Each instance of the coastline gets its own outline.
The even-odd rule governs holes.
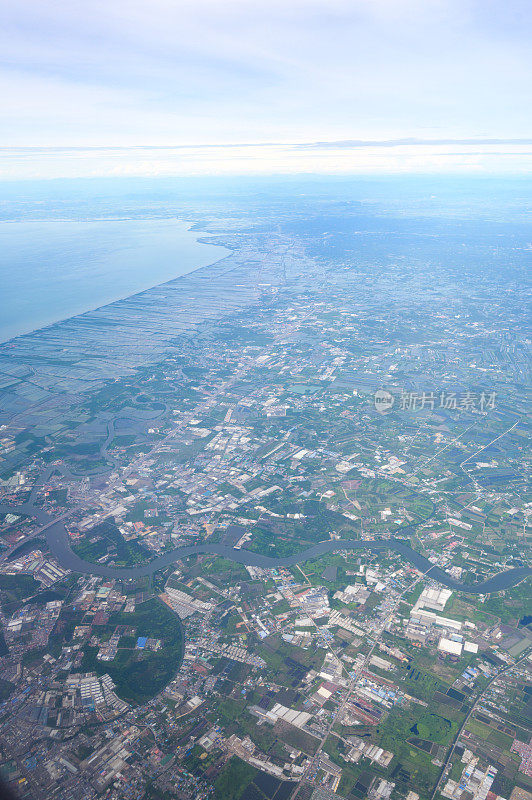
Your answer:
[[[194,222],[180,218],[122,217],[118,218],[84,219],[0,220],[0,242],[2,246],[0,269],[4,275],[4,313],[0,319],[0,347],[8,345],[25,336],[38,334],[50,328],[123,301],[195,272],[227,257],[231,253],[228,248],[205,241],[206,231],[194,230]],[[26,253],[28,239],[39,242],[37,249]],[[30,264],[30,269],[17,269],[21,261]],[[95,239],[103,239],[104,244],[95,245]],[[63,307],[63,297],[67,297],[68,307]],[[152,262],[153,256],[158,266],[154,268]]]

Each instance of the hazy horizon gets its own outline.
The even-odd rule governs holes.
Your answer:
[[[521,0],[489,0],[323,0],[259,3],[240,0],[171,3],[116,0],[55,6],[30,0],[5,10],[0,71],[3,100],[0,142],[3,178],[99,175],[174,175],[327,172],[336,173],[438,172],[515,173],[530,172],[531,138],[530,92],[532,7]]]

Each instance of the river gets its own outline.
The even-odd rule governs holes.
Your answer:
[[[395,538],[374,541],[358,540],[332,540],[321,542],[299,553],[286,557],[271,557],[243,549],[239,551],[227,545],[206,542],[202,544],[178,547],[159,556],[148,564],[136,567],[123,568],[102,564],[95,564],[82,559],[72,551],[68,533],[63,521],[55,521],[44,511],[30,504],[15,506],[0,503],[0,513],[24,514],[35,517],[41,526],[47,526],[45,532],[48,546],[60,565],[75,572],[123,580],[145,576],[170,565],[180,559],[199,554],[209,554],[221,556],[229,560],[248,566],[267,568],[289,567],[337,550],[372,552],[394,551],[423,573],[449,588],[477,595],[501,591],[516,585],[532,574],[532,568],[520,567],[502,572],[483,582],[465,584],[454,579],[442,569],[434,565],[403,540]]]

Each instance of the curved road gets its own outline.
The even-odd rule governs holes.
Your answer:
[[[0,512],[33,516],[44,529],[50,550],[60,565],[75,572],[119,579],[135,578],[152,574],[156,570],[169,566],[178,559],[197,554],[214,554],[244,565],[266,568],[292,566],[336,550],[367,551],[382,552],[388,550],[395,551],[421,571],[449,588],[473,594],[485,594],[510,588],[532,574],[532,568],[521,567],[502,572],[483,582],[464,584],[454,579],[439,567],[432,565],[430,561],[412,548],[404,540],[393,538],[374,541],[354,540],[332,540],[319,543],[299,553],[286,557],[271,557],[246,550],[237,550],[227,545],[212,543],[178,547],[161,555],[146,565],[136,567],[122,568],[85,561],[72,551],[67,530],[61,519],[54,520],[49,514],[29,503],[16,506],[0,504]]]

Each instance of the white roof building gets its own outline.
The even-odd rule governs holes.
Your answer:
[[[447,602],[450,598],[452,594],[451,590],[446,588],[442,589],[426,587],[421,594],[415,606],[421,608],[427,607],[435,611],[443,611]]]
[[[463,646],[461,642],[454,641],[445,637],[442,637],[439,642],[438,649],[443,652],[458,656],[462,655],[462,648]]]

